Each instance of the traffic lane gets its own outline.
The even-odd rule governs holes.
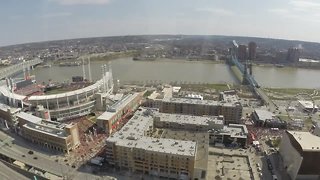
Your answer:
[[[10,168],[6,165],[4,163],[0,162],[0,174],[1,180],[14,180],[12,179],[21,180],[28,180],[28,178],[17,172]]]
[[[272,174],[268,167],[267,159],[264,155],[263,157],[262,155],[261,160],[262,165],[261,163],[262,168],[261,166],[262,172],[262,179],[267,180],[271,180],[272,178]]]

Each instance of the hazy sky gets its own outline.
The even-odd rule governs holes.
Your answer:
[[[0,46],[19,43],[49,40],[71,38],[102,36],[125,35],[156,34],[191,34],[224,35],[254,36],[276,38],[307,40],[320,42],[320,0],[1,0],[0,5]]]

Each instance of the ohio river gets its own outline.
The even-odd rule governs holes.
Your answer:
[[[198,61],[172,60],[164,59],[156,61],[133,61],[132,58],[122,58],[111,61],[114,80],[115,79],[119,79],[121,83],[136,82],[165,82],[200,83],[223,83],[238,84],[239,82],[235,78],[228,66],[225,64],[219,64],[208,61]],[[316,70],[293,68],[281,68],[273,67],[253,66],[253,72],[254,76],[258,82],[262,87],[298,88],[320,88],[320,70]],[[31,73],[36,75],[36,79],[38,83],[44,82],[48,82],[49,80],[61,82],[66,81],[71,81],[72,76],[82,75],[82,66],[66,67],[53,66],[50,68],[43,68],[37,67]],[[101,78],[101,66],[107,62],[100,61],[91,61],[91,67],[92,79],[96,80]],[[87,78],[88,76],[88,69],[85,65]]]

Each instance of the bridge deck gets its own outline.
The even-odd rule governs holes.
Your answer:
[[[23,62],[18,64],[13,65],[3,69],[3,70],[0,71],[0,79],[5,79],[3,78],[9,77],[18,72],[23,70],[25,68],[36,65],[42,63],[42,60],[38,58],[28,61]]]

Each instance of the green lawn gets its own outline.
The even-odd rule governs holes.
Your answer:
[[[218,92],[224,91],[229,89],[227,85],[228,84],[183,84],[181,86],[183,91],[184,90],[189,90],[198,92],[202,92],[207,89],[213,89]],[[229,86],[232,88],[232,85]]]
[[[295,95],[299,93],[303,93],[312,94],[314,91],[314,89],[297,88],[265,88],[263,89],[267,91],[267,92],[274,93],[279,93],[287,95]]]
[[[53,89],[55,90],[51,90],[44,93],[47,95],[49,95],[63,93],[68,92],[68,90],[62,89]]]

